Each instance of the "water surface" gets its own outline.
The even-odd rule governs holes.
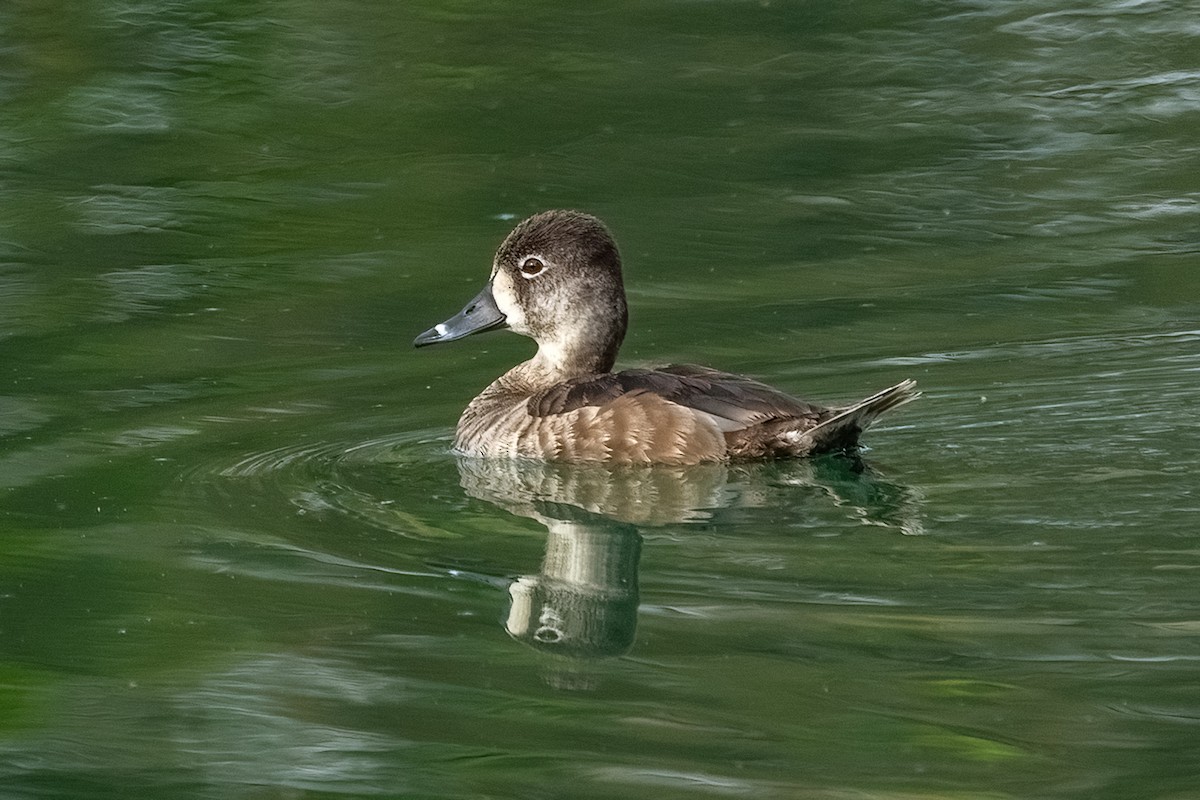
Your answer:
[[[1185,2],[657,3],[535,4],[162,1],[20,2],[0,8],[0,609],[0,785],[6,798],[549,797],[1186,798],[1200,777],[1196,512],[1200,441],[1195,399],[1200,361],[1200,75],[1195,11]],[[494,247],[521,216],[564,205],[603,216],[622,243],[633,320],[622,363],[697,362],[750,374],[816,401],[846,402],[911,376],[926,394],[870,432],[862,460],[625,471],[460,463],[448,447],[464,402],[532,347],[501,333],[414,353],[411,337],[457,310],[484,282]]]

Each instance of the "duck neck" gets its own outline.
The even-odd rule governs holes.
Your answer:
[[[610,371],[614,365],[617,348],[615,344],[610,348],[597,348],[594,344],[582,346],[578,343],[541,342],[536,356],[516,366],[503,376],[502,381],[510,388],[519,387],[526,391],[540,389],[564,381]]]
[[[589,340],[567,340],[561,341],[540,342],[538,352],[531,361],[545,371],[555,373],[559,380],[606,372],[610,371],[614,365],[620,342],[605,342]]]

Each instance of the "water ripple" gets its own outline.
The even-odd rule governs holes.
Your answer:
[[[71,202],[79,215],[77,226],[82,232],[100,234],[154,233],[183,228],[182,210],[185,203],[183,191],[168,187],[103,185],[94,187],[94,194],[72,198]]]
[[[373,529],[419,539],[457,538],[462,535],[428,520],[445,518],[445,505],[463,500],[458,492],[447,495],[447,486],[457,488],[447,435],[441,432],[412,431],[359,441],[300,442],[197,465],[179,477],[187,492],[198,493],[225,506],[241,507],[250,501],[267,512],[281,514],[286,507],[295,515],[341,514]]]

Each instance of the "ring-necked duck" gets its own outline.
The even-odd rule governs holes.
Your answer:
[[[775,457],[801,457],[855,448],[859,435],[883,413],[920,396],[909,379],[850,406],[827,408],[802,401],[757,381],[699,366],[676,365],[660,368],[611,372],[628,323],[619,252],[607,228],[597,218],[574,211],[553,209],[520,222],[498,248],[488,284],[459,314],[421,334],[413,343],[417,347],[456,339],[502,326],[535,339],[538,354],[499,377],[467,406],[458,423],[454,449],[467,456],[643,464],[678,464]]]

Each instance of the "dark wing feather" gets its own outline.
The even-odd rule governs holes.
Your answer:
[[[685,405],[750,426],[770,421],[790,419],[809,419],[815,424],[833,415],[833,410],[798,399],[773,387],[746,377],[699,366],[686,364],[664,367],[661,372],[680,376],[696,387],[696,391],[678,399],[670,398]]]
[[[746,427],[776,420],[807,418],[814,424],[832,415],[830,410],[801,401],[762,383],[744,377],[694,365],[673,365],[657,370],[636,369],[588,376],[559,384],[531,397],[528,403],[529,413],[535,417],[566,413],[585,406],[602,406],[624,395],[650,393],[674,403],[722,418]]]
[[[613,373],[602,373],[561,382],[531,396],[528,401],[527,408],[530,416],[541,417],[562,414],[587,406],[602,406],[631,391],[619,381],[621,374]]]

